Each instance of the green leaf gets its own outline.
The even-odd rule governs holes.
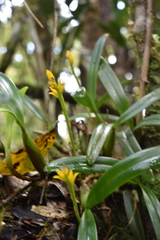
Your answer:
[[[121,84],[119,80],[107,62],[102,58],[101,57],[101,61],[99,71],[98,73],[101,81],[102,82],[110,97],[111,98],[120,114],[121,114],[130,107],[130,105],[126,95]]]
[[[33,102],[31,98],[30,98],[26,95],[24,95],[22,99],[23,102],[35,116],[41,120],[41,121],[46,122],[46,119],[44,114],[38,106]]]
[[[130,226],[131,229],[133,234],[134,234],[136,240],[145,240],[145,236],[142,223],[141,220],[137,206],[136,205],[136,209],[134,209],[134,201],[132,193],[128,190],[125,190],[123,193],[124,203],[126,214],[129,222],[130,221],[131,221]],[[133,215],[134,213],[134,217]],[[133,220],[132,218],[133,216]]]
[[[133,129],[136,130],[138,128],[145,126],[160,125],[160,114],[156,114],[149,116],[140,121],[139,124]]]
[[[1,90],[0,91],[0,102],[2,106],[3,104],[6,105],[11,101],[11,98],[7,95]]]
[[[28,86],[26,86],[22,88],[19,90],[19,93],[21,97],[22,98],[25,94],[28,89]]]
[[[141,148],[138,142],[130,128],[125,129],[127,130],[121,132],[117,132],[117,134],[120,144],[125,152],[126,155],[128,156],[132,154],[141,150]]]
[[[23,126],[24,126],[24,116],[23,111],[22,100],[18,91],[18,90],[15,85],[13,81],[6,76],[5,74],[1,73],[0,74],[0,87],[1,91],[2,91],[9,97],[11,101],[8,102],[7,105],[10,110],[15,114]]]
[[[36,146],[33,140],[26,131],[22,133],[23,141],[24,146],[27,153],[33,165],[38,172],[43,175],[44,173],[44,171],[43,170],[46,164],[43,156],[42,155],[42,154],[38,148]]]
[[[132,155],[134,153],[142,150],[138,142],[133,134],[133,133],[130,128],[129,128],[122,132],[119,132],[117,133],[120,144],[124,151],[127,156]],[[155,183],[155,178],[151,169],[150,170],[141,174],[141,177],[146,181],[152,184]]]
[[[18,122],[17,116],[10,110],[6,108],[0,108],[0,112],[4,112],[9,113],[14,116],[15,120]]]
[[[55,172],[57,169],[62,170],[63,168],[63,164],[65,164],[68,169],[72,169],[74,172],[78,172],[95,173],[103,173],[112,166],[120,160],[118,160],[113,158],[105,157],[98,157],[94,165],[90,166],[87,161],[86,156],[77,156],[75,157],[66,157],[51,161],[46,167],[45,165],[44,171],[49,172]]]
[[[91,137],[88,145],[87,154],[87,159],[89,163],[89,164],[93,164],[97,158],[101,151],[105,142],[109,136],[112,130],[113,124],[101,123],[103,124],[99,124],[94,130]]]
[[[98,240],[97,228],[96,225],[94,217],[90,209],[85,209],[85,210],[82,215],[78,231],[78,236],[77,240]]]
[[[110,99],[110,97],[108,93],[107,93],[104,95],[97,101],[96,106],[98,108],[100,108],[109,97]],[[122,81],[121,84],[123,86],[127,85],[127,84],[131,83],[132,80],[124,80],[126,81]]]
[[[94,105],[93,101],[84,87],[81,87],[83,88],[79,88],[74,94],[72,94],[73,99],[78,103],[85,106],[90,108],[93,109],[93,103]]]
[[[156,234],[157,240],[160,239],[160,203],[154,193],[149,189],[145,186],[141,184],[140,185],[140,186],[142,190],[143,195],[145,203],[149,213],[153,226],[154,229]]]
[[[119,118],[114,125],[115,128],[121,124],[127,121],[131,118],[138,114],[140,112],[144,109],[148,107],[160,99],[160,88],[157,89],[146,95],[145,96],[135,103],[127,110],[123,113],[122,114]]]
[[[120,161],[117,163],[103,174],[94,185],[89,194],[87,201],[87,207],[90,208],[98,204],[125,183],[130,180],[141,174],[145,171],[151,168],[155,168],[160,166],[160,148],[159,146],[157,147],[149,148],[133,154],[125,159]]]
[[[100,59],[102,52],[106,39],[108,36],[108,34],[104,34],[103,36],[99,38],[94,47],[91,58],[91,61],[88,73],[87,80],[87,92],[88,92],[90,96],[93,100],[94,101],[96,100],[97,84],[98,71],[100,60]]]

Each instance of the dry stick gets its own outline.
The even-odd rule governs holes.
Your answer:
[[[147,11],[146,28],[146,37],[144,53],[142,65],[141,75],[140,90],[140,100],[144,95],[145,97],[146,91],[146,84],[149,83],[148,78],[148,70],[149,66],[150,52],[151,47],[152,31],[152,11],[153,13],[152,4],[152,0],[147,0]],[[142,113],[139,113],[136,118],[136,124],[138,124],[142,119]]]
[[[4,200],[2,200],[0,204],[0,208],[7,206],[8,203],[17,196],[22,193],[34,184],[32,183],[34,182],[28,184],[28,185],[21,189],[19,189],[15,192],[9,196],[9,197]]]
[[[44,27],[42,24],[37,18],[31,10],[25,0],[24,2],[25,6],[29,12],[35,20],[39,25],[41,28],[45,28]]]
[[[58,1],[54,0],[54,25],[53,38],[51,48],[51,55],[50,66],[49,70],[52,72],[54,64],[54,49],[56,45],[57,30],[58,24],[58,7],[57,2]],[[46,105],[46,128],[48,131],[48,125],[49,113],[49,109],[50,99],[49,94],[47,94]],[[46,175],[43,187],[41,194],[40,200],[39,203],[42,204],[43,198],[44,197],[47,184],[48,178],[48,174],[46,174]]]

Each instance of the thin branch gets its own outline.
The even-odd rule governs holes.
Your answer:
[[[54,61],[54,49],[56,45],[57,30],[58,26],[58,5],[56,0],[52,0],[54,1],[54,23],[53,38],[51,46],[51,53],[50,66],[49,70],[52,72],[53,71]],[[49,114],[49,110],[50,98],[48,93],[47,91],[46,102],[46,130],[48,130],[48,124]]]
[[[146,35],[145,46],[143,58],[142,65],[141,75],[140,90],[140,100],[144,95],[145,97],[146,91],[146,84],[149,83],[148,78],[149,61],[150,57],[151,42],[152,36],[152,11],[153,13],[152,4],[152,0],[147,0],[147,11],[146,28]],[[139,123],[139,122],[142,118],[142,113],[141,113],[137,115],[137,117],[136,122]]]
[[[33,185],[33,182],[29,183],[28,185],[21,189],[19,189],[12,194],[8,197],[6,199],[2,200],[0,204],[0,208],[7,206],[8,203],[16,197],[22,193],[26,190]]]
[[[29,12],[35,20],[39,25],[41,28],[45,28],[44,27],[42,24],[37,18],[31,10],[25,0],[24,2],[25,6]]]
[[[58,7],[57,2],[58,1],[54,0],[54,23],[53,38],[51,48],[51,55],[50,66],[49,70],[52,72],[54,64],[54,49],[56,45],[57,30],[58,24]],[[47,92],[46,101],[46,130],[48,130],[48,126],[49,112],[50,98],[48,93]],[[40,200],[40,204],[42,203],[44,195],[45,195],[45,191],[47,186],[48,177],[48,173],[47,172],[45,180],[41,194]],[[48,161],[48,156],[46,157],[47,161]]]
[[[53,69],[54,61],[54,49],[56,45],[57,30],[58,24],[58,7],[57,2],[58,1],[54,0],[54,26],[53,37],[51,49],[51,56],[50,67],[50,71],[54,70]]]

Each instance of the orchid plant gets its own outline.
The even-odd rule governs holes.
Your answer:
[[[159,88],[150,93],[131,105],[123,88],[123,85],[129,82],[123,82],[121,83],[105,59],[101,57],[103,48],[108,35],[104,34],[97,42],[93,51],[87,79],[87,85],[86,89],[81,85],[74,71],[74,58],[69,50],[66,54],[71,70],[77,81],[79,88],[77,92],[72,96],[77,103],[87,108],[86,112],[81,115],[93,123],[94,128],[92,134],[86,147],[87,149],[84,155],[78,155],[77,153],[70,120],[76,119],[78,116],[68,116],[67,110],[63,95],[64,86],[59,79],[57,82],[54,76],[49,70],[45,71],[49,81],[49,93],[58,99],[61,105],[65,118],[70,139],[72,156],[62,157],[56,160],[50,159],[50,163],[47,165],[41,154],[36,148],[26,129],[24,122],[24,116],[21,95],[25,94],[18,91],[14,83],[4,74],[0,73],[0,96],[4,105],[8,106],[5,108],[1,108],[0,111],[6,112],[12,115],[21,129],[23,138],[24,145],[30,158],[38,172],[43,176],[47,172],[51,173],[56,171],[57,175],[53,177],[63,181],[65,181],[69,190],[75,213],[79,226],[77,240],[98,240],[98,233],[96,223],[92,210],[92,208],[99,204],[127,183],[138,187],[139,191],[135,190],[137,195],[143,198],[151,220],[155,233],[157,239],[160,239],[160,202],[152,188],[159,180],[158,175],[151,169],[158,169],[160,165],[160,146],[153,147],[142,150],[136,138],[135,132],[140,131],[141,128],[147,125],[160,125],[159,118],[159,113],[153,116],[147,117],[135,125],[134,117],[152,104],[160,99],[160,90]],[[133,196],[130,191],[123,188],[122,196],[124,203],[127,218],[135,238],[139,240],[143,240],[147,239],[141,216],[139,211],[139,207],[135,208],[134,201],[138,201]],[[108,114],[104,115],[100,114],[99,109],[109,98],[114,104],[120,116]],[[121,160],[117,157],[112,157],[112,151],[117,138],[126,156]],[[82,173],[80,184],[84,187],[82,193],[85,197],[80,196],[77,202],[74,186],[76,182],[76,177]],[[83,183],[83,173],[92,174],[96,174],[96,180],[91,188]],[[106,94],[97,100],[96,90],[98,76],[106,90]],[[112,227],[110,225],[109,234],[106,238],[112,238]],[[9,158],[9,148],[10,140],[8,137],[8,160]],[[118,131],[119,127],[123,125],[124,130]],[[147,184],[152,186],[148,188]],[[83,206],[82,209],[79,205]]]

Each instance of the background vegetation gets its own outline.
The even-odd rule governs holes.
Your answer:
[[[10,112],[18,123],[13,125],[14,141],[11,141],[10,131],[13,120],[10,115],[1,115],[1,126],[7,123],[1,131],[1,138],[5,145],[7,165],[12,175],[27,181],[33,181],[32,176],[24,175],[16,171],[10,157],[10,145],[13,150],[19,147],[22,142],[33,165],[40,174],[37,181],[46,178],[46,171],[54,175],[56,170],[60,170],[58,178],[66,183],[70,192],[76,216],[72,222],[76,228],[76,239],[160,239],[159,170],[160,160],[159,147],[160,137],[159,126],[160,110],[159,101],[160,97],[159,78],[160,64],[159,57],[160,37],[159,21],[160,17],[159,1],[123,1],[111,0],[87,1],[65,0],[53,1],[49,0],[29,1],[20,3],[8,0],[0,2],[1,33],[0,54],[1,103],[8,108],[1,108],[0,112]],[[58,134],[47,163],[44,159],[42,150],[32,141],[33,132],[51,130],[59,119],[57,130]],[[73,184],[77,175],[73,175],[63,168],[63,163],[69,169],[81,173],[76,183],[78,190],[78,211],[77,208]],[[63,94],[58,84],[53,86],[50,82],[55,81],[50,73],[46,74],[46,68],[54,74],[56,81],[60,79],[65,85],[65,90]],[[57,92],[59,97],[48,97],[48,78],[52,93],[54,88]],[[59,235],[59,239],[65,239],[67,226]],[[70,50],[73,57],[73,61],[66,54],[66,50]],[[10,199],[0,206],[4,212],[4,205],[8,206]],[[44,234],[44,239],[55,239],[49,236]],[[34,103],[27,98],[26,94],[33,99]],[[46,199],[42,205],[48,204]],[[50,232],[49,225],[46,231]],[[1,173],[5,175],[2,168]],[[27,85],[28,89],[23,88]]]

